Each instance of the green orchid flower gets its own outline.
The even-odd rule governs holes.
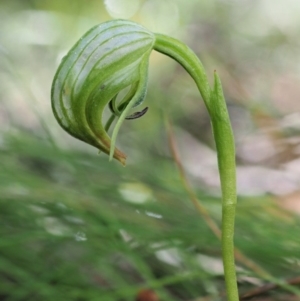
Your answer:
[[[87,32],[73,47],[63,59],[54,78],[51,91],[52,108],[57,121],[69,134],[95,147],[125,165],[126,158],[125,154],[115,147],[117,135],[124,120],[137,118],[146,113],[147,108],[130,115],[130,109],[142,103],[145,98],[147,90],[149,57],[153,49],[168,56],[177,61],[191,75],[197,86],[211,118],[212,127],[218,155],[218,161],[223,199],[222,248],[226,286],[229,301],[238,301],[233,249],[233,241],[236,195],[235,155],[234,142],[230,121],[220,79],[215,72],[214,84],[211,89],[203,66],[198,58],[190,48],[180,41],[165,35],[153,33],[136,23],[124,20],[112,20],[96,26]],[[104,125],[103,119],[103,111],[108,106],[113,114]],[[111,137],[107,133],[115,118],[118,118]],[[120,92],[127,88],[129,92],[120,100]]]

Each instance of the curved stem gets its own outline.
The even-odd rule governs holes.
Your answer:
[[[211,90],[208,82],[205,70],[201,62],[194,52],[186,45],[180,41],[165,35],[159,34],[155,34],[155,43],[153,48],[157,51],[166,55],[172,58],[178,62],[190,74],[194,80],[199,90],[207,108],[210,112],[210,94]]]
[[[155,34],[156,40],[154,45],[154,49],[169,56],[179,62],[193,78],[201,94],[211,118],[212,128],[218,156],[218,164],[222,194],[222,253],[225,279],[228,301],[239,301],[237,285],[234,256],[234,231],[236,200],[236,175],[234,139],[225,99],[224,98],[220,80],[215,72],[214,89],[210,88],[204,68],[200,61],[191,49],[181,42],[175,39],[159,34]]]

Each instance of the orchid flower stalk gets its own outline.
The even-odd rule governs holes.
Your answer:
[[[153,33],[136,23],[124,20],[112,20],[93,27],[78,41],[63,59],[57,71],[53,81],[51,92],[52,109],[57,120],[63,129],[73,136],[95,147],[125,165],[126,155],[115,146],[118,133],[124,120],[138,118],[145,114],[147,109],[130,114],[131,109],[141,104],[145,98],[147,91],[149,58],[153,49],[168,56],[175,60],[188,72],[195,82],[201,95],[210,116],[217,152],[222,194],[222,252],[228,301],[239,301],[234,260],[234,246],[233,242],[236,200],[236,174],[234,138],[220,79],[215,71],[214,78],[214,86],[210,87],[203,65],[193,51],[186,45],[178,40],[162,34]],[[103,111],[108,106],[113,113],[105,125],[103,121]],[[118,118],[111,137],[107,133],[115,118]],[[127,87],[129,92],[120,100],[117,96]]]

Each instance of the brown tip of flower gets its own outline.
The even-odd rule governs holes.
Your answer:
[[[127,156],[124,153],[117,149],[115,149],[114,155],[113,157],[117,160],[124,166],[126,165],[126,160]]]

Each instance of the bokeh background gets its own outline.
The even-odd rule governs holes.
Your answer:
[[[150,30],[167,34],[182,40],[194,50],[204,64],[210,79],[216,69],[222,80],[236,140],[239,199],[236,226],[236,245],[240,252],[237,257],[238,278],[241,295],[266,283],[278,283],[279,287],[252,300],[299,300],[300,290],[297,286],[300,269],[300,185],[300,101],[300,2],[296,0],[275,1],[271,0],[74,0],[16,0],[0,2],[0,300],[50,300],[103,301],[134,300],[141,289],[152,289],[161,301],[173,300],[180,301],[221,300],[225,297],[219,240],[211,230],[209,223],[194,207],[170,150],[166,128],[166,117],[171,122],[178,151],[189,182],[201,205],[216,225],[220,227],[221,215],[220,191],[215,150],[208,115],[194,83],[182,68],[165,56],[155,53],[151,56],[148,94],[144,104],[150,111],[142,118],[124,123],[116,143],[128,156],[126,169],[116,162],[109,163],[108,158],[90,146],[72,138],[59,127],[51,111],[50,92],[52,80],[59,63],[70,47],[93,25],[115,18],[124,18],[139,22]],[[138,301],[157,301],[143,298]]]

